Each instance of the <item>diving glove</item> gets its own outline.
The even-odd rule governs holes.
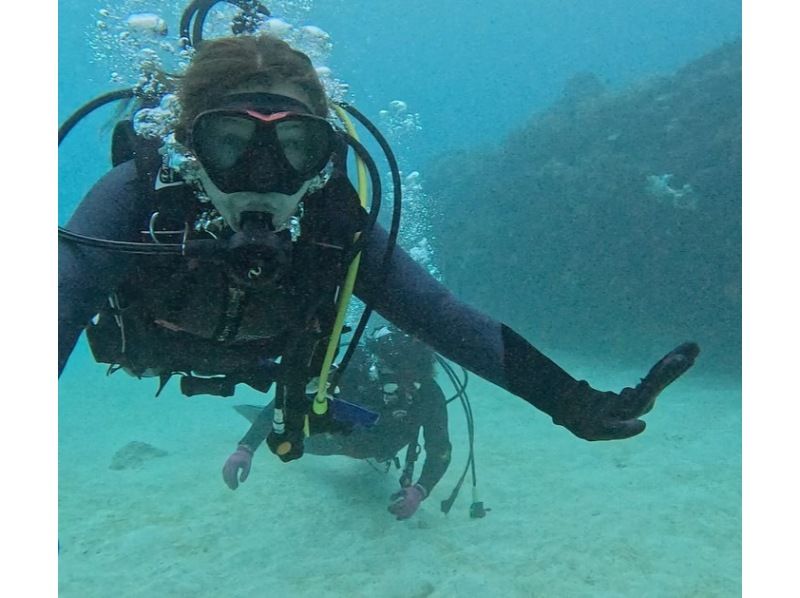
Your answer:
[[[226,461],[223,468],[223,479],[230,489],[234,490],[238,487],[239,483],[244,483],[248,477],[251,467],[253,455],[253,450],[246,445],[240,444],[235,452],[230,455]]]
[[[692,366],[700,350],[695,342],[683,343],[660,359],[635,388],[626,388],[619,393],[595,391],[586,381],[577,381],[510,328],[503,325],[504,363],[508,389],[552,417],[553,422],[566,428],[575,435],[586,440],[609,440],[629,438],[644,431],[646,423],[639,418],[653,408],[656,398],[664,389]]]
[[[639,418],[647,413],[652,409],[659,394],[670,384],[692,366],[699,352],[699,346],[691,341],[680,345],[666,355],[656,363],[636,387],[623,389],[620,393],[598,391],[593,389],[584,381],[579,382],[571,393],[564,396],[561,410],[557,411],[553,416],[554,423],[565,427],[578,437],[588,440],[609,440],[629,438],[643,432],[646,426],[645,422]]]
[[[391,495],[392,503],[388,506],[388,511],[395,516],[397,520],[402,520],[410,518],[418,509],[421,503],[427,497],[427,490],[419,484],[408,486]]]

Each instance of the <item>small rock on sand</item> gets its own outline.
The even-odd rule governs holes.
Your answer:
[[[109,468],[113,470],[136,469],[141,468],[146,462],[159,457],[163,457],[169,454],[165,451],[157,448],[147,443],[138,441],[132,441],[127,444],[116,452],[111,461]]]

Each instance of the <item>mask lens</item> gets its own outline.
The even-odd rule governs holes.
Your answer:
[[[201,162],[206,166],[212,169],[228,169],[233,167],[243,156],[251,144],[257,128],[257,122],[250,118],[233,115],[220,115],[208,114],[198,120],[193,130],[194,148]]]
[[[291,118],[276,123],[276,137],[286,160],[296,172],[302,176],[312,174],[321,169],[331,154],[330,133],[330,126],[325,121],[307,118]]]

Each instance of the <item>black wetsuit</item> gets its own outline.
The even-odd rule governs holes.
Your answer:
[[[401,329],[414,335],[441,354],[486,379],[510,391],[552,415],[557,410],[559,398],[575,386],[575,380],[509,328],[460,301],[401,249],[395,251],[386,276],[382,279],[382,262],[388,234],[377,224],[365,244],[354,294]],[[135,274],[150,271],[161,257],[129,255],[84,246],[59,240],[59,374],[63,368],[80,334],[106,303],[111,292],[129,282]],[[133,160],[113,168],[95,185],[83,200],[66,226],[70,230],[88,236],[125,241],[142,241],[142,232],[153,209],[152,199],[139,178]],[[198,304],[192,313],[199,326],[204,318],[203,300],[218,305],[219,297],[194,294],[190,287],[181,289],[177,298],[190,297]],[[305,272],[305,276],[317,276],[315,272]],[[276,348],[273,356],[282,353]]]

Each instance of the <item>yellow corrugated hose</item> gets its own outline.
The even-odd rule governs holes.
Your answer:
[[[331,367],[344,324],[345,315],[351,298],[360,262],[361,255],[359,251],[350,263],[344,282],[340,290],[336,317],[319,377],[319,384],[312,408],[315,415],[323,415],[328,411],[327,388],[327,382]],[[359,199],[362,207],[366,208],[368,191],[367,176],[367,170],[362,160],[356,155],[356,162]],[[343,123],[348,134],[357,140],[359,139],[356,129],[343,108],[333,102],[332,106],[338,117]],[[305,435],[309,436],[309,429],[308,416],[306,416],[304,429]],[[358,240],[360,233],[356,233],[354,240]]]

